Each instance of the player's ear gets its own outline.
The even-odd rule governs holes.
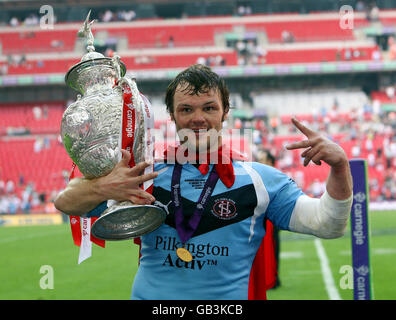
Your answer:
[[[223,113],[222,122],[225,122],[223,121],[228,120],[229,114],[228,110]]]

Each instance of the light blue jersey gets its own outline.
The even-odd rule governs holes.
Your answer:
[[[229,189],[219,179],[206,207],[199,225],[193,236],[185,245],[194,258],[191,262],[184,262],[177,257],[176,249],[183,246],[175,228],[174,209],[171,200],[171,181],[174,165],[156,163],[155,170],[161,172],[154,182],[153,194],[157,201],[168,213],[164,224],[149,234],[141,237],[141,256],[139,266],[132,289],[131,299],[169,300],[173,299],[182,300],[248,299],[249,276],[253,261],[265,233],[264,225],[265,219],[269,219],[279,229],[288,230],[289,223],[296,201],[303,193],[289,177],[272,167],[258,163],[244,162],[233,162],[235,175],[235,184]],[[187,163],[183,167],[180,184],[184,217],[188,219],[192,214],[209,173],[204,177],[195,166]]]

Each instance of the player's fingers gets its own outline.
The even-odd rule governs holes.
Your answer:
[[[143,173],[144,169],[150,166],[151,164],[145,161],[139,163],[132,168],[131,167],[130,174],[133,176],[137,176]]]
[[[305,135],[309,138],[317,135],[317,133],[304,125],[300,122],[294,117],[291,120],[294,125]]]
[[[134,204],[143,205],[147,204],[151,204],[153,201],[135,196],[130,196],[129,200]]]
[[[312,141],[308,140],[305,140],[293,143],[286,145],[286,149],[291,150],[310,147],[312,146]]]
[[[131,153],[124,149],[121,149],[122,158],[120,162],[120,164],[127,167],[128,165],[129,167],[129,163],[131,158]]]
[[[308,152],[312,150],[312,147],[310,147],[306,149],[301,155],[301,157],[305,157],[308,153]]]
[[[297,149],[301,148],[305,148],[314,147],[324,142],[324,137],[320,135],[317,135],[315,136],[305,140],[299,141],[288,145],[285,147],[289,150]]]
[[[150,193],[145,191],[144,190],[139,188],[140,189],[133,190],[133,191],[130,196],[131,197],[136,197],[145,201],[151,203],[155,201],[155,197]]]
[[[315,156],[312,157],[311,161],[318,165],[321,165],[321,161],[323,158],[323,154],[322,152],[318,152]]]
[[[307,166],[309,163],[311,161],[318,165],[322,165],[320,161],[323,155],[321,151],[321,148],[314,148],[305,156],[304,161],[304,166]]]
[[[314,155],[315,156],[318,153],[319,149],[318,147],[314,147],[312,148],[308,151],[307,152],[303,157],[304,157],[304,166],[307,166],[310,161]]]
[[[323,148],[323,144],[321,143],[319,143],[305,150],[301,155],[301,157],[307,157],[311,158],[319,151]]]
[[[158,172],[154,172],[150,173],[138,176],[137,178],[137,182],[140,184],[144,183],[145,182],[153,179],[157,177],[158,176]]]

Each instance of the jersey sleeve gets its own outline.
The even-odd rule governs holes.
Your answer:
[[[289,230],[289,224],[291,216],[297,200],[302,195],[304,195],[303,191],[298,187],[294,180],[293,180],[285,174],[277,169],[263,164],[257,164],[257,170],[261,176],[269,197],[269,203],[265,214],[268,219],[277,227],[282,230]]]

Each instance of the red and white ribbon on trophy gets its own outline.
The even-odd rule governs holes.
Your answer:
[[[132,167],[136,165],[134,156],[132,151],[135,143],[141,143],[141,141],[135,141],[136,126],[139,125],[140,120],[138,116],[144,116],[144,135],[143,139],[144,147],[144,160],[152,164],[143,170],[145,175],[154,171],[154,144],[152,132],[154,125],[154,120],[151,105],[147,98],[139,92],[135,82],[128,79],[124,78],[122,82],[123,90],[123,117],[120,137],[121,141],[120,142],[121,148],[131,153],[131,159],[128,166]],[[151,193],[153,188],[153,180],[145,181],[142,187],[144,190]],[[139,108],[142,113],[138,115],[135,111]]]
[[[154,171],[154,145],[152,131],[154,127],[154,121],[150,103],[146,97],[140,94],[135,83],[124,78],[122,82],[123,94],[123,106],[121,131],[119,144],[121,148],[131,153],[131,158],[128,166],[132,167],[136,165],[133,153],[133,149],[134,143],[140,143],[140,141],[135,141],[135,134],[139,119],[136,109],[139,107],[144,118],[144,137],[143,141],[145,144],[144,149],[145,151],[144,160],[152,164],[145,169],[144,174],[146,174]],[[105,246],[105,241],[94,237],[91,233],[91,228],[94,222],[99,218],[100,214],[97,216],[84,217],[74,216],[70,216],[70,223],[74,244],[80,247],[80,251],[79,255],[78,264],[92,256],[92,242],[104,248]],[[153,187],[153,180],[145,182],[142,187],[145,191],[152,193]],[[69,180],[74,178],[76,165],[74,162]],[[142,99],[137,99],[139,95]]]
[[[92,242],[104,248],[105,246],[105,241],[94,237],[91,233],[91,228],[93,224],[98,218],[98,216],[87,217],[73,216],[69,217],[74,244],[80,247],[80,251],[79,255],[78,264],[79,264],[90,257],[92,253]],[[72,170],[68,180],[74,179],[76,165],[77,164],[73,163]]]

